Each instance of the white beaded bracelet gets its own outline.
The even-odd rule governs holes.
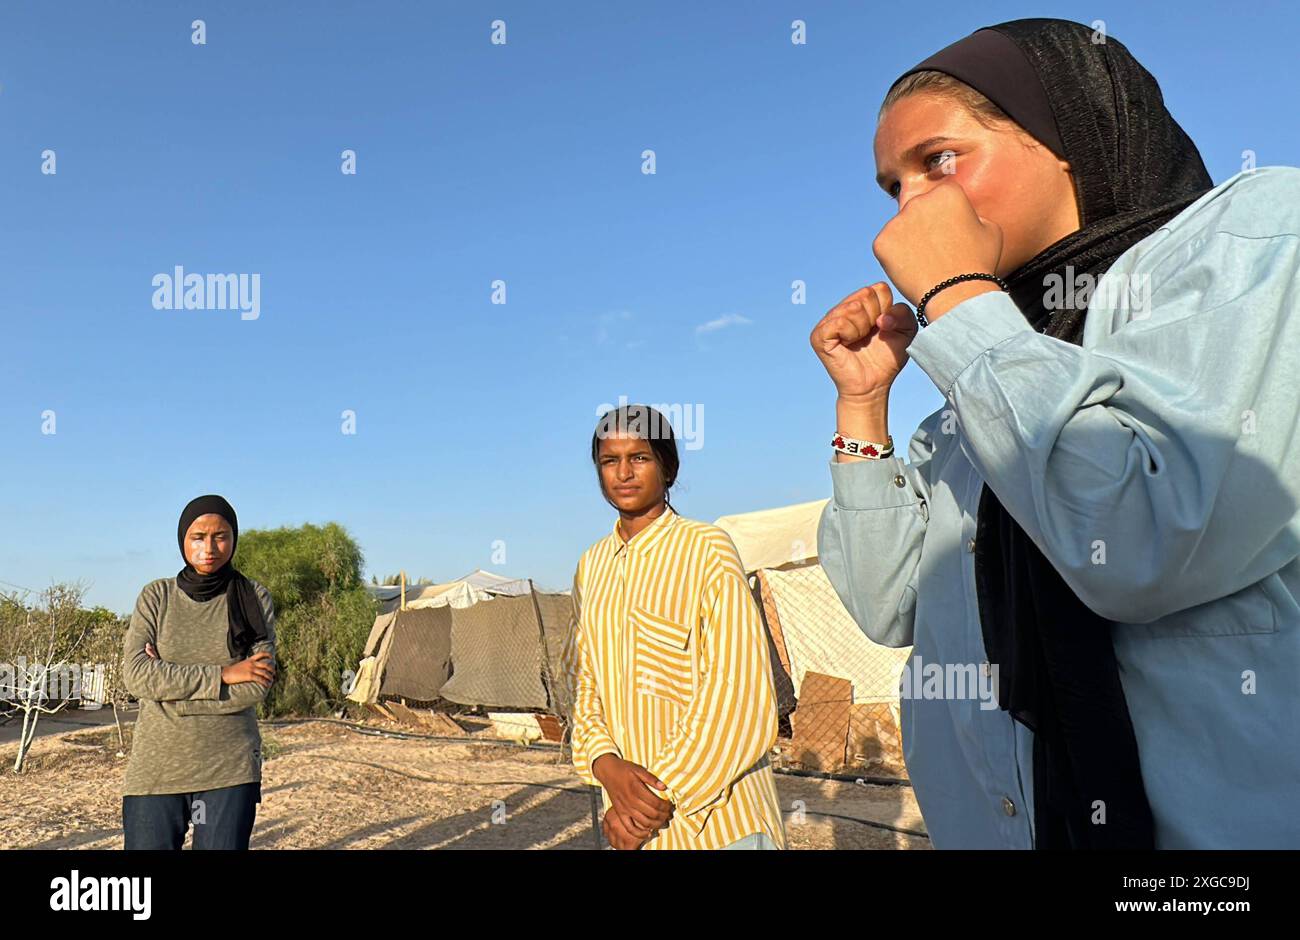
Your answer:
[[[832,448],[837,452],[852,456],[874,459],[883,459],[894,455],[894,447],[891,435],[887,435],[887,443],[882,444],[854,438],[837,432],[831,443]]]

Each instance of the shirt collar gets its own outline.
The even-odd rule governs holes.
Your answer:
[[[616,519],[613,531],[611,535],[613,551],[615,557],[624,549],[640,554],[648,553],[659,543],[675,523],[677,516],[671,507],[667,508],[644,529],[625,542],[620,533],[621,517]]]

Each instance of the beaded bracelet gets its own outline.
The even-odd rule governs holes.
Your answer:
[[[1004,291],[1010,291],[1007,283],[1001,278],[994,274],[984,273],[968,273],[952,277],[941,282],[929,290],[922,298],[916,309],[916,317],[921,327],[927,327],[929,323],[924,314],[924,310],[930,299],[941,290],[961,282],[973,280],[989,280],[994,282]]]
[[[887,443],[883,444],[867,441],[850,437],[837,432],[831,443],[833,449],[837,452],[852,456],[866,457],[873,459],[883,459],[894,455],[894,449],[892,435],[887,435]]]

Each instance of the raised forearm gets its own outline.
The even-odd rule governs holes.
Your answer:
[[[884,444],[888,437],[888,389],[865,396],[840,396],[836,403],[836,432],[852,437]],[[834,458],[838,462],[860,461],[871,458],[844,454],[837,451]]]

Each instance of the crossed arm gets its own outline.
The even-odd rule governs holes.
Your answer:
[[[159,614],[157,595],[146,588],[138,600],[124,641],[123,672],[125,689],[137,698],[169,703],[175,713],[183,715],[208,715],[233,714],[255,706],[264,700],[269,687],[256,680],[227,684],[223,679],[224,666],[217,664],[187,664],[170,662],[158,656],[154,644],[157,633]],[[267,639],[254,645],[249,657],[265,652],[274,663],[275,638],[273,606],[267,593],[259,592],[268,633]]]

